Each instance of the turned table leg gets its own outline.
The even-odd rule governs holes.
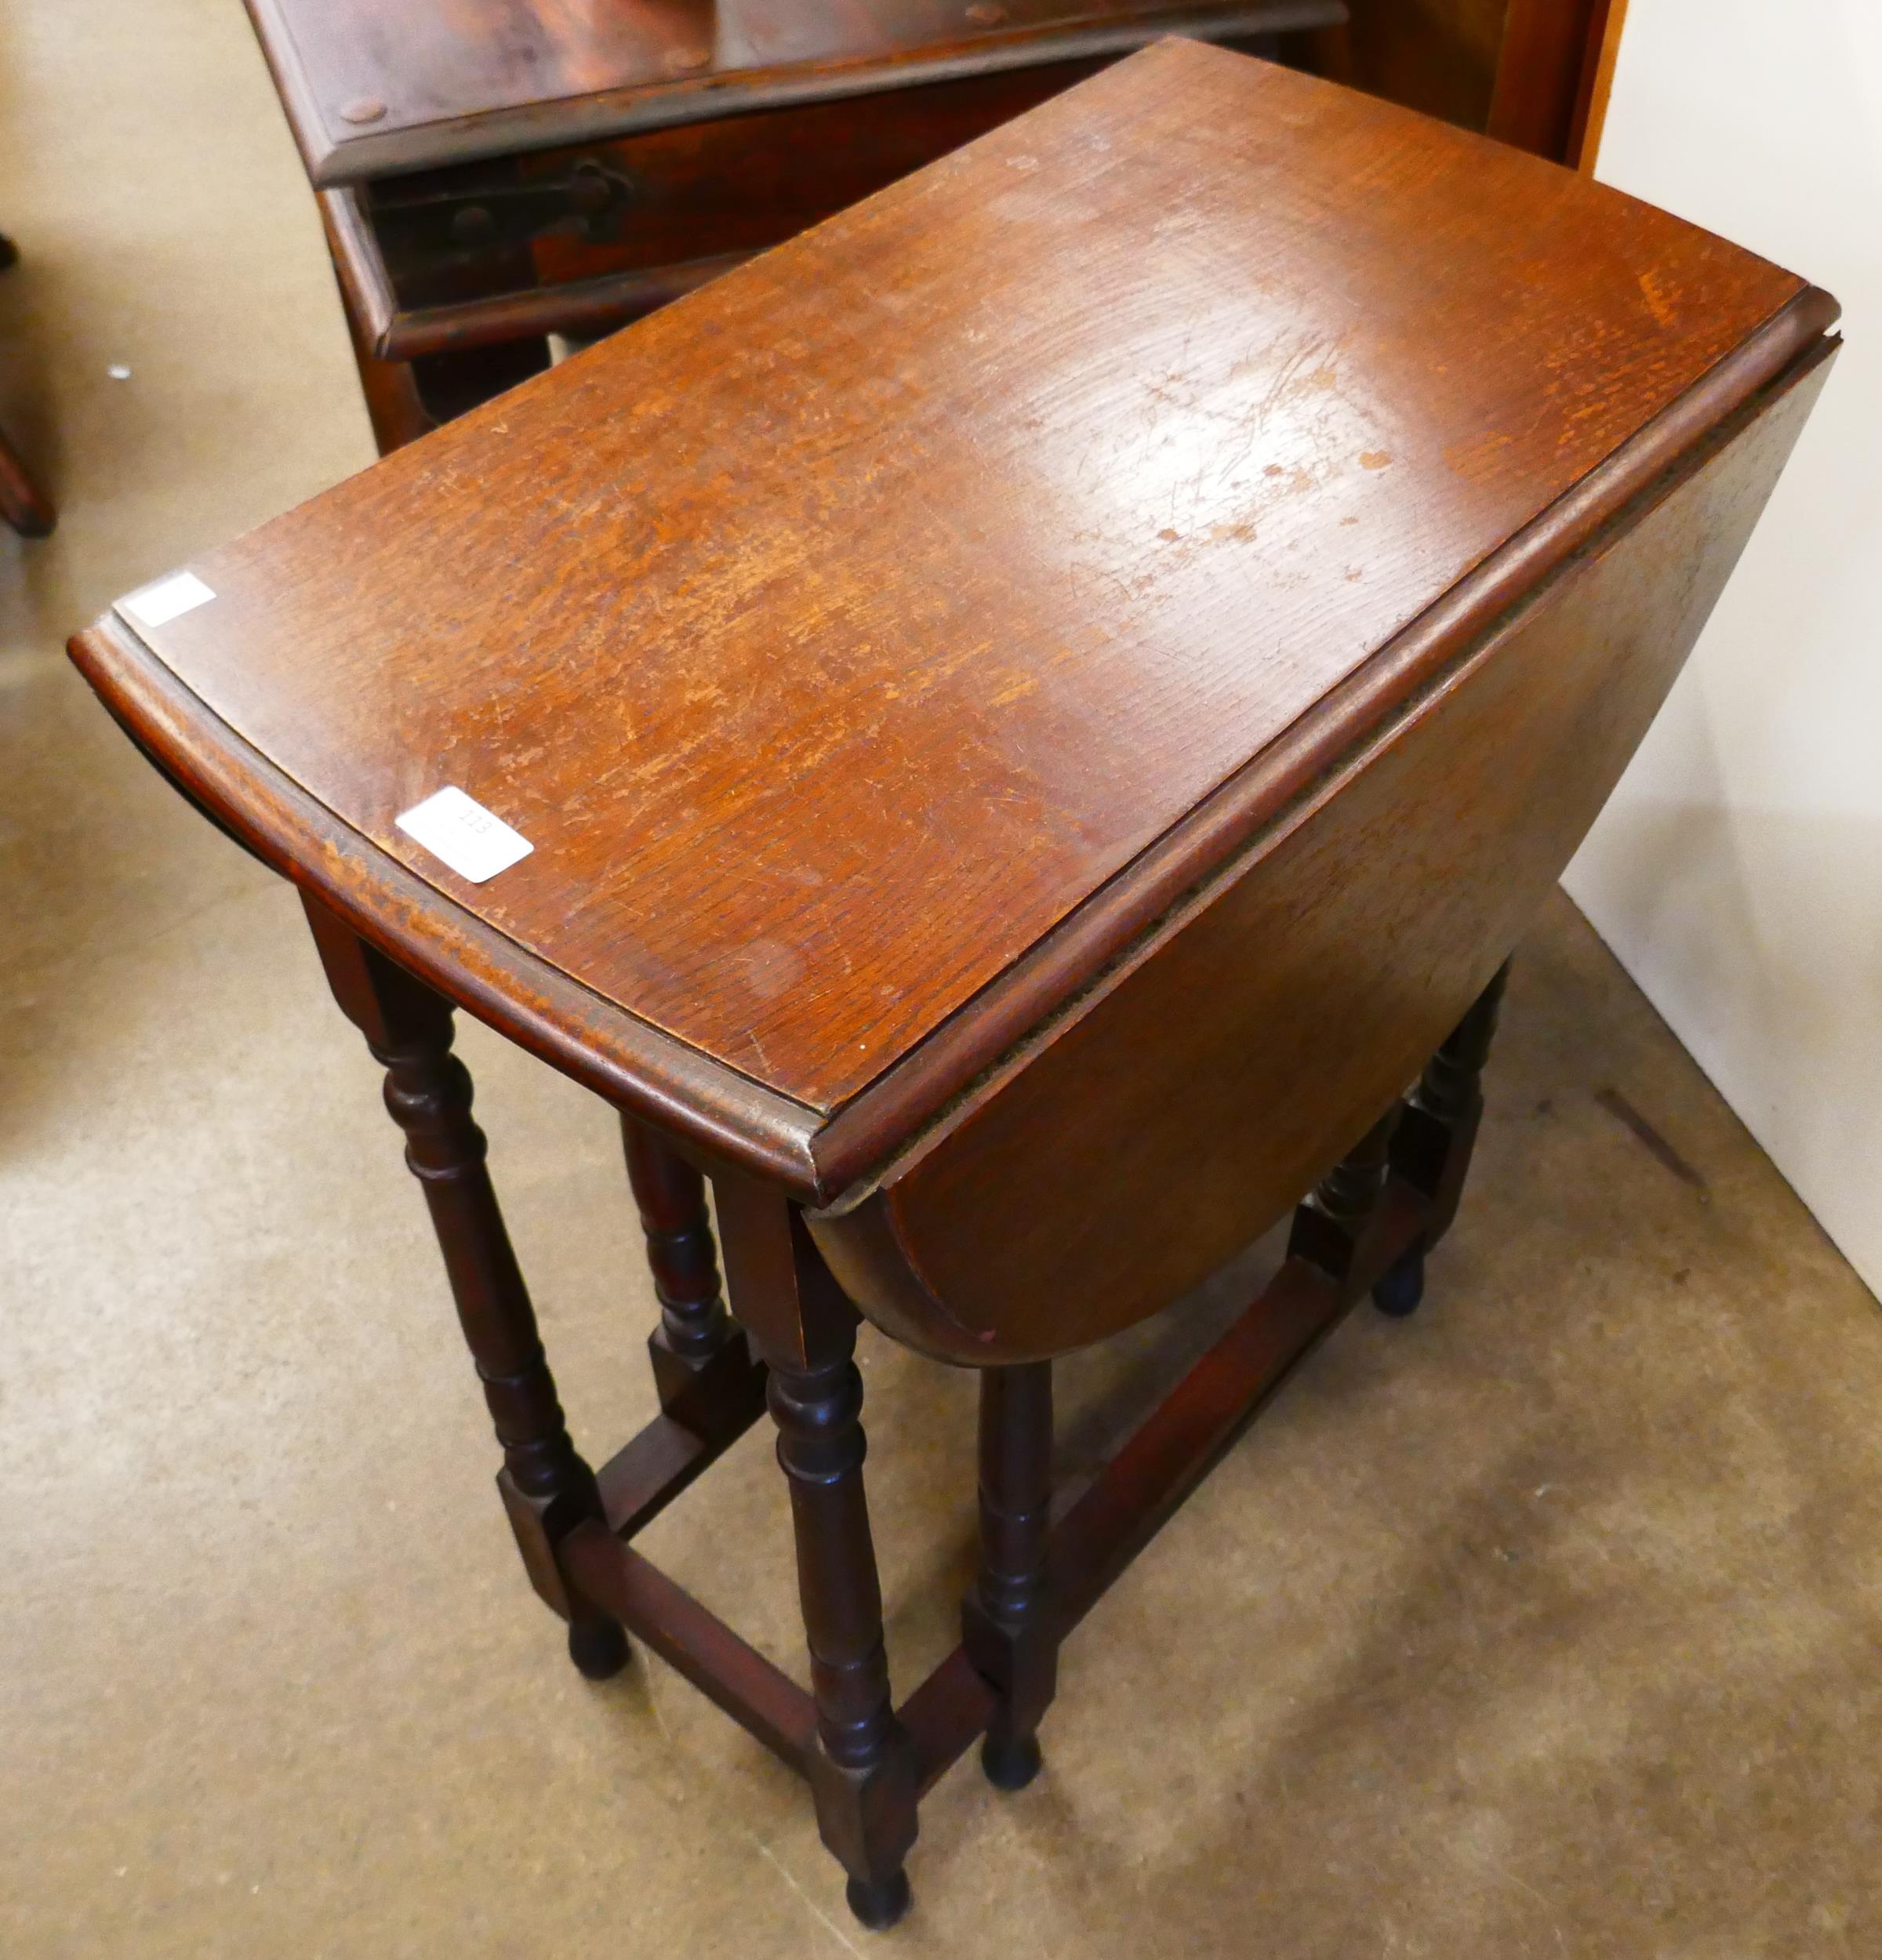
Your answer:
[[[628,1656],[624,1631],[569,1590],[556,1557],[557,1542],[579,1523],[601,1515],[594,1475],[572,1443],[539,1336],[535,1316],[487,1171],[485,1138],[470,1116],[472,1082],[462,1062],[451,1052],[453,1012],[449,1003],[366,944],[316,900],[306,899],[307,914],[334,996],[385,1070],[385,1103],[406,1138],[405,1160],[424,1192],[462,1327],[504,1455],[498,1485],[532,1585],[545,1602],[569,1621],[570,1655],[583,1674],[600,1679],[619,1671]]]
[[[818,1719],[816,1752],[808,1767],[823,1841],[849,1873],[847,1895],[852,1912],[871,1929],[893,1925],[910,1902],[903,1861],[917,1835],[917,1795],[913,1749],[893,1708],[885,1644],[880,1583],[863,1484],[863,1381],[853,1359],[858,1317],[819,1255],[798,1214],[779,1195],[740,1176],[714,1178],[732,1305],[769,1369],[768,1402],[778,1431],[778,1458],[789,1484],[801,1602]]]
[[[647,1256],[661,1311],[661,1323],[649,1338],[650,1357],[662,1410],[708,1443],[728,1443],[744,1431],[764,1404],[764,1372],[725,1306],[703,1175],[645,1124],[623,1112],[621,1123],[627,1167],[646,1243]]]
[[[985,1370],[981,1375],[979,1432],[979,1561],[975,1585],[963,1606],[965,1645],[976,1668],[1000,1696],[981,1751],[983,1769],[997,1788],[1014,1791],[1030,1784],[1041,1764],[1036,1730],[1055,1690],[1058,1643],[1047,1566],[1052,1441],[1052,1364],[1042,1362]]]
[[[0,518],[24,538],[38,539],[50,535],[56,521],[55,509],[9,442],[3,430],[0,430]],[[0,271],[17,263],[18,251],[9,238],[0,234]]]
[[[1343,1287],[1351,1272],[1363,1264],[1368,1239],[1383,1222],[1382,1202],[1391,1169],[1391,1148],[1403,1105],[1395,1103],[1296,1208],[1290,1232],[1288,1255],[1306,1259]]]
[[[1430,1206],[1427,1229],[1381,1279],[1372,1294],[1377,1308],[1393,1317],[1406,1317],[1416,1309],[1422,1298],[1426,1256],[1448,1229],[1455,1218],[1484,1110],[1481,1078],[1491,1046],[1510,967],[1506,960],[1431,1059],[1405,1105],[1391,1145],[1392,1169],[1426,1196]]]

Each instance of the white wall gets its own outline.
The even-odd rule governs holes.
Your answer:
[[[1565,880],[1571,895],[1872,1288],[1882,1292],[1882,0],[1630,0],[1597,166],[1600,177],[1757,250],[1837,294],[1848,343],[1757,534],[1673,695]]]

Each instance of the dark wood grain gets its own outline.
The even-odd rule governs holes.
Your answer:
[[[1510,0],[1351,0],[1350,25],[1339,34],[1335,66],[1327,71],[1374,94],[1464,127],[1481,131],[1488,122]]]
[[[1573,164],[1600,57],[1608,0],[1510,0],[1499,56],[1495,85],[1485,125],[1488,134],[1534,152]]]
[[[979,1445],[979,1554],[975,1584],[963,1606],[964,1646],[977,1668],[997,1690],[997,1700],[988,1716],[983,1766],[996,1786],[1014,1791],[1030,1782],[1041,1765],[1036,1730],[1056,1690],[1058,1632],[1048,1565],[1053,1435],[1053,1397],[1051,1363],[985,1370],[981,1375]]]
[[[1289,72],[1188,44],[1167,44],[1106,74],[196,566],[220,597],[151,636],[161,657],[218,717],[392,858],[598,995],[804,1106],[832,1110],[907,1052],[1800,292],[1795,278],[1672,219],[1538,162]],[[465,886],[393,827],[394,815],[449,781],[517,826],[536,853],[487,887]]]
[[[312,178],[319,186],[776,106],[792,101],[992,72],[1038,62],[1042,46],[1062,59],[1120,53],[1163,34],[1252,34],[1337,20],[1342,9],[1328,0],[1009,0],[976,11],[955,0],[623,0],[575,7],[561,0],[404,0],[394,9],[375,0],[247,0]]]
[[[853,1359],[858,1316],[836,1288],[798,1214],[780,1195],[734,1173],[715,1181],[732,1307],[770,1370],[766,1397],[778,1431],[778,1459],[790,1490],[803,1617],[818,1717],[816,1747],[807,1765],[824,1842],[848,1871],[850,1904],[867,1923],[887,1925],[906,1907],[908,1892],[902,1864],[916,1836],[917,1757],[893,1708],[884,1637],[881,1588],[863,1483],[863,1381]]]
[[[1744,545],[1822,380],[1822,358],[1787,376],[1481,644],[1249,847],[1241,862],[1106,977],[1081,1006],[979,1089],[858,1203],[813,1218],[813,1231],[848,1293],[881,1324],[932,1353],[993,1364],[1066,1352],[1127,1325],[1184,1292],[1268,1225],[1377,1118],[1484,987],[1586,832],[1657,709]]]
[[[452,1051],[452,1006],[358,939],[324,907],[310,902],[307,916],[334,997],[383,1069],[386,1108],[405,1136],[406,1163],[424,1193],[463,1330],[504,1457],[498,1485],[532,1584],[544,1602],[570,1622],[571,1650],[585,1672],[612,1672],[626,1658],[617,1624],[569,1581],[558,1555],[561,1543],[578,1525],[602,1515],[596,1479],[571,1440],[525,1288],[489,1175],[485,1137],[472,1117],[470,1074]]]
[[[816,1748],[816,1708],[811,1697],[679,1586],[598,1523],[589,1523],[572,1531],[562,1548],[564,1563],[583,1590],[645,1639],[649,1646],[791,1768],[802,1772]]]
[[[1100,63],[1045,61],[1036,66],[913,88],[891,87],[481,163],[322,193],[324,203],[349,208],[345,252],[336,256],[351,311],[369,325],[375,352],[395,360],[505,338],[532,329],[592,337],[634,321],[1086,78]],[[476,240],[476,221],[532,197],[541,197],[525,278],[507,277]],[[536,187],[566,185],[587,171],[618,189],[616,206],[604,218],[583,217]],[[441,301],[432,282],[440,269],[466,274],[467,291]],[[469,220],[473,242],[459,235]]]

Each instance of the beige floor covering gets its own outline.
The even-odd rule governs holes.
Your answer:
[[[925,1807],[913,1918],[880,1943],[856,1930],[790,1780],[657,1662],[590,1689],[524,1587],[488,1483],[495,1454],[368,1060],[325,1001],[290,897],[187,811],[133,756],[60,659],[60,638],[118,592],[365,463],[369,449],[308,198],[237,0],[16,0],[0,13],[0,218],[28,256],[0,285],[0,418],[44,464],[65,516],[49,545],[0,544],[0,1954],[16,1960],[290,1956],[975,1955],[1700,1960],[1882,1953],[1877,1765],[1882,1750],[1882,1319],[1784,1185],[1564,901],[1539,924],[1511,995],[1479,1174],[1417,1321],[1351,1320],[1069,1646],[1041,1781],[1002,1800],[962,1765]],[[474,1028],[466,1036],[503,1186],[579,1434],[605,1450],[650,1407],[638,1348],[651,1316],[605,1109]],[[868,1339],[864,1349],[893,1657],[905,1683],[946,1646],[971,1532],[971,1385]],[[780,1490],[755,1436],[652,1534],[658,1553],[789,1665],[800,1664]],[[1067,1463],[1089,1454],[1128,1355],[1070,1370]],[[1616,1091],[1691,1171],[1680,1176],[1615,1114]],[[1133,1344],[1180,1348],[1209,1303]]]

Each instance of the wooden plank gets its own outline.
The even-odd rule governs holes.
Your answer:
[[[634,1536],[702,1475],[726,1446],[712,1447],[682,1424],[664,1414],[656,1416],[595,1473],[609,1527],[625,1539]]]
[[[1295,1363],[1338,1322],[1347,1304],[1324,1277],[1296,1259],[1285,1262],[1266,1290],[1194,1367],[1106,1467],[1053,1532],[1051,1554],[1054,1597],[1064,1632],[1076,1626],[1227,1449]],[[1395,1246],[1409,1242],[1407,1233],[1393,1235]]]
[[[1486,129],[1488,135],[1556,162],[1574,162],[1578,106],[1585,100],[1590,67],[1598,57],[1604,0],[1510,0]]]
[[[816,1740],[816,1708],[810,1695],[680,1587],[600,1524],[578,1526],[558,1546],[558,1557],[584,1595],[622,1623],[788,1766],[803,1773]]]
[[[1168,34],[1228,38],[1323,25],[1342,17],[1338,0],[1012,0],[978,10],[950,0],[615,0],[575,9],[550,0],[246,0],[311,177],[318,187],[619,134],[1063,60],[1121,54]]]
[[[1595,41],[1571,137],[1572,154],[1568,160],[1585,173],[1593,174],[1596,168],[1627,12],[1627,0],[1604,0],[1596,9],[1592,24]]]
[[[995,1704],[994,1690],[974,1668],[964,1648],[957,1646],[898,1710],[899,1719],[915,1746],[918,1791],[924,1796],[984,1731]]]

